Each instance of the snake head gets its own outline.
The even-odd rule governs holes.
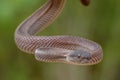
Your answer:
[[[81,50],[77,50],[79,51],[75,51],[66,56],[66,60],[70,63],[77,64],[84,64],[82,65],[89,63],[89,62],[91,58],[91,54],[89,52]]]

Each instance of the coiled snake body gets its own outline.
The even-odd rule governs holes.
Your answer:
[[[15,39],[16,45],[17,45],[19,49],[28,53],[34,54],[36,59],[40,61],[47,62],[61,62],[68,63],[76,65],[92,65],[97,63],[101,61],[102,57],[102,49],[99,44],[96,43],[92,41],[86,39],[73,36],[35,36],[35,34],[42,30],[55,20],[55,19],[60,13],[64,5],[66,0],[48,0],[42,7],[35,12],[29,17],[19,25],[15,32]]]

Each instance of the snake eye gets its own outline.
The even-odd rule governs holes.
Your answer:
[[[78,54],[77,58],[81,58],[80,54],[79,56]]]

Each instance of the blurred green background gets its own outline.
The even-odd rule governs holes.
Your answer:
[[[72,35],[79,36],[93,40],[97,42],[102,46],[104,53],[104,57],[102,62],[96,65],[92,66],[76,66],[67,64],[57,63],[47,63],[39,62],[35,60],[34,56],[23,52],[19,50],[16,46],[14,42],[14,32],[17,27],[24,19],[30,15],[38,8],[48,0],[0,0],[0,80],[120,80],[120,27],[120,0],[92,0],[91,5],[88,7],[84,7],[84,6],[80,4],[79,0],[67,0],[67,3],[61,15],[57,18],[55,22],[46,29],[39,34],[42,35]]]

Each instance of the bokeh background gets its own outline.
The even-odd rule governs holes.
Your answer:
[[[67,3],[62,13],[56,20],[56,21],[43,31],[39,34],[42,35],[72,35],[79,36],[90,39],[97,42],[102,46],[104,53],[104,57],[101,63],[91,66],[76,66],[67,64],[57,63],[47,63],[39,62],[35,60],[34,56],[23,52],[19,50],[16,46],[14,42],[14,32],[17,26],[26,18],[30,15],[43,4],[48,0],[0,0],[0,80],[120,80],[120,0],[92,0],[92,1],[89,7],[84,7],[84,6],[80,4],[79,0],[67,0]]]

